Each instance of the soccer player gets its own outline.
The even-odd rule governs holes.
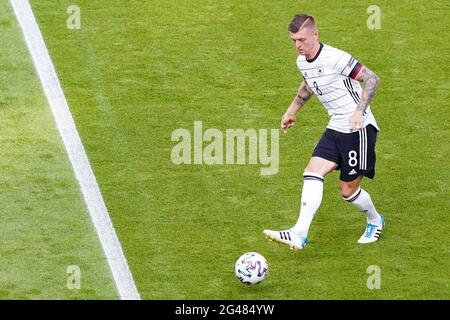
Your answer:
[[[367,224],[364,232],[357,242],[364,244],[377,241],[384,226],[384,217],[376,209],[369,194],[360,187],[363,176],[373,179],[375,172],[375,143],[379,128],[369,106],[380,80],[377,75],[346,52],[319,42],[318,38],[319,32],[313,16],[298,13],[289,24],[290,36],[298,52],[297,65],[303,77],[296,96],[281,120],[281,129],[286,133],[296,122],[296,114],[314,93],[329,113],[330,119],[325,132],[317,144],[303,175],[304,181],[301,198],[301,207],[297,223],[291,229],[280,231],[264,230],[264,234],[271,240],[288,245],[293,250],[303,249],[307,243],[307,237],[311,222],[322,201],[324,176],[335,170],[340,170],[340,192],[344,200],[352,204],[367,217]]]

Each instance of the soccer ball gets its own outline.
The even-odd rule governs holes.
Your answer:
[[[266,260],[263,256],[258,253],[254,252],[248,252],[239,257],[236,262],[235,267],[235,273],[240,282],[247,285],[254,285],[259,283],[267,277],[268,271],[268,265]]]

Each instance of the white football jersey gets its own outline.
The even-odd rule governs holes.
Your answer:
[[[345,133],[350,133],[350,126],[349,122],[360,100],[362,89],[359,82],[355,80],[363,66],[348,53],[325,44],[321,43],[319,51],[313,59],[307,60],[305,56],[299,55],[297,59],[297,65],[303,77],[312,90],[326,109],[331,118],[328,124],[327,128]],[[364,127],[371,123],[379,130],[379,128],[369,106],[364,113]]]

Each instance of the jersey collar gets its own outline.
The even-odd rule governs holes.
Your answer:
[[[323,44],[321,43],[320,42],[320,46],[318,51],[315,56],[311,59],[310,60],[306,59],[307,62],[310,63],[314,62],[318,57],[321,52],[322,48],[323,48]]]

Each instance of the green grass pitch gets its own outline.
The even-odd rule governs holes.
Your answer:
[[[448,236],[450,201],[450,110],[448,106],[450,88],[448,16],[450,5],[444,1],[375,1],[218,1],[206,0],[184,1],[76,1],[81,13],[81,30],[67,29],[68,9],[72,1],[30,1],[47,45],[140,294],[145,299],[450,299],[450,245]],[[2,35],[0,79],[1,199],[0,250],[0,299],[117,299],[115,286],[22,36],[8,1],[0,0],[0,28]],[[323,201],[310,230],[310,244],[302,252],[294,252],[265,240],[262,229],[290,227],[297,220],[302,182],[301,174],[329,118],[315,97],[300,112],[297,126],[286,135],[280,134],[280,165],[278,175],[260,176],[261,165],[175,165],[171,160],[172,132],[181,127],[193,132],[194,121],[202,121],[204,129],[250,128],[261,129],[278,128],[280,118],[294,96],[301,79],[295,63],[296,54],[286,27],[293,15],[301,11],[314,15],[320,28],[320,41],[347,51],[378,74],[382,81],[371,107],[381,128],[377,144],[377,174],[375,180],[364,180],[363,185],[387,220],[380,242],[368,245],[355,244],[364,228],[366,218],[339,197],[337,173],[326,178]],[[262,253],[270,263],[270,276],[256,287],[244,287],[234,277],[234,261],[247,250]],[[367,29],[367,6],[374,4],[381,8],[381,30]],[[78,265],[81,270],[81,290],[67,289],[68,265]],[[381,289],[367,289],[368,267],[374,265],[381,269]]]

